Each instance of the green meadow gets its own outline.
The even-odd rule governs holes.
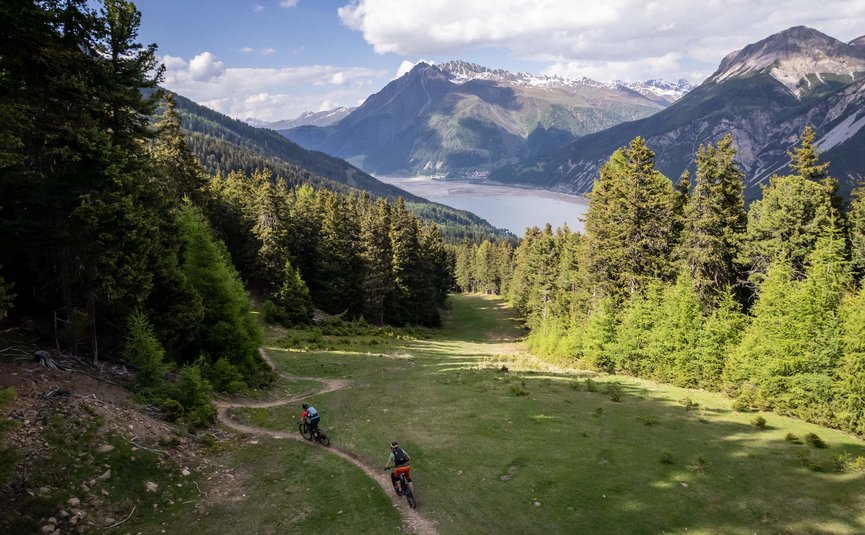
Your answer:
[[[716,393],[683,389],[625,377],[600,375],[547,366],[525,353],[519,341],[524,334],[502,301],[480,296],[453,296],[444,328],[417,336],[354,337],[349,334],[315,336],[319,349],[300,350],[287,342],[302,344],[303,334],[270,329],[265,349],[282,373],[298,376],[346,379],[347,388],[307,398],[323,415],[322,425],[336,445],[375,465],[385,465],[388,441],[397,439],[411,455],[419,512],[435,523],[439,533],[865,533],[865,480],[861,471],[865,443],[844,433],[769,413],[734,413],[730,400]],[[225,454],[224,459],[251,475],[243,483],[251,495],[247,506],[229,507],[232,524],[224,524],[226,514],[203,514],[196,524],[201,532],[233,525],[264,533],[286,533],[286,526],[309,526],[335,533],[394,533],[400,519],[378,486],[347,462],[319,448],[286,440],[263,439]],[[300,409],[299,402],[265,409],[231,409],[234,419],[263,429],[294,430]],[[305,523],[291,524],[291,515],[302,515]],[[303,507],[285,505],[301,499]]]

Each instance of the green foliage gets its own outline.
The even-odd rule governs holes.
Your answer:
[[[785,441],[790,442],[794,444],[802,444],[802,442],[798,436],[792,433],[787,433],[785,436]]]
[[[265,314],[267,320],[267,303],[274,305],[277,309],[278,322],[285,326],[289,326],[308,323],[313,319],[313,303],[306,285],[300,276],[300,272],[287,261],[284,267],[284,281],[281,288],[273,296],[273,301],[265,303]]]
[[[211,403],[213,388],[209,382],[203,378],[200,367],[196,365],[181,367],[179,379],[175,387],[172,398],[182,407],[182,418],[191,428],[206,427],[215,422],[216,410]]]
[[[251,315],[251,305],[237,273],[234,269],[225,248],[212,237],[210,229],[197,208],[190,204],[185,204],[180,211],[180,226],[185,244],[184,267],[186,277],[201,299],[204,307],[204,318],[202,327],[197,342],[212,363],[224,355],[248,377],[259,364],[256,358],[261,334]]]
[[[198,365],[202,372],[203,377],[212,385],[215,390],[221,392],[234,393],[240,391],[245,388],[244,378],[240,371],[224,357],[220,357],[215,363],[208,365],[200,362]]]
[[[756,428],[761,429],[765,428],[766,424],[766,422],[765,418],[761,416],[757,416],[757,417],[751,420],[751,425],[755,427]]]
[[[124,358],[137,368],[136,380],[143,386],[149,386],[158,383],[164,375],[166,367],[163,362],[164,350],[155,335],[153,329],[146,314],[137,311],[129,317],[126,344],[124,350]]]
[[[654,169],[654,153],[646,147],[644,140],[637,136],[629,146],[614,153],[602,169],[592,191],[585,224],[587,245],[586,260],[590,286],[618,300],[643,290],[652,279],[669,277],[672,273],[671,252],[674,246],[674,194],[671,181]]]
[[[660,454],[660,458],[659,459],[661,463],[669,465],[673,464],[673,456],[671,451],[667,449],[663,449]]]
[[[617,331],[617,338],[613,350],[615,357],[615,369],[619,371],[643,377],[653,377],[656,373],[664,373],[666,366],[661,364],[661,360],[664,356],[657,352],[660,348],[652,334],[662,320],[663,314],[663,289],[660,282],[654,280],[646,289],[644,293],[636,293],[626,302],[624,310],[620,313],[620,324]]]
[[[865,180],[854,189],[851,195],[852,199],[847,217],[849,226],[849,233],[851,252],[852,267],[858,278],[865,276]]]
[[[590,369],[605,370],[612,370],[614,363],[612,351],[616,339],[618,326],[614,304],[612,297],[607,296],[597,301],[586,322],[581,338],[582,365]]]
[[[826,443],[817,435],[813,433],[806,434],[804,439],[806,444],[815,448],[822,449],[827,447]]]
[[[838,373],[838,390],[840,418],[846,428],[861,435],[865,435],[865,286],[854,295],[850,295],[841,309],[841,315],[843,330],[843,356],[840,363]]]

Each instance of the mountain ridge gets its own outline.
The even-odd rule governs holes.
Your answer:
[[[728,132],[732,134],[738,150],[737,159],[746,175],[746,196],[753,199],[760,194],[760,186],[773,173],[783,171],[788,161],[787,151],[794,145],[805,126],[810,125],[818,132],[818,145],[833,159],[830,171],[839,178],[842,192],[849,191],[865,170],[859,164],[865,121],[865,75],[842,76],[837,73],[859,64],[861,50],[809,28],[794,27],[747,46],[726,56],[715,73],[699,86],[667,108],[650,117],[619,125],[576,140],[552,154],[503,166],[491,172],[491,178],[499,182],[534,187],[542,187],[575,193],[585,193],[591,189],[600,167],[614,152],[639,134],[656,153],[656,164],[661,171],[675,180],[686,170],[693,171],[694,154],[699,145],[716,142]],[[822,48],[809,49],[797,56],[795,51],[823,42]],[[822,71],[833,68],[832,75]]]

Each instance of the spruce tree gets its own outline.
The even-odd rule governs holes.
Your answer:
[[[694,287],[694,280],[686,273],[681,273],[675,284],[666,287],[662,295],[662,306],[656,326],[649,334],[650,346],[649,354],[657,357],[653,376],[657,379],[685,387],[698,387],[702,375],[698,354],[698,346],[702,338],[705,319],[702,313],[700,301]]]
[[[581,365],[587,368],[605,371],[612,371],[614,367],[617,333],[617,321],[615,303],[611,296],[604,296],[594,302],[592,309],[589,314],[582,333],[580,346],[581,356]]]
[[[393,255],[389,232],[390,226],[390,205],[382,199],[377,199],[375,203],[369,206],[364,213],[361,221],[360,236],[360,257],[363,263],[363,293],[364,313],[365,319],[380,325],[385,322],[385,309],[395,290],[391,263]]]
[[[615,153],[604,166],[590,196],[589,208],[586,217],[587,260],[592,290],[612,295],[617,299],[625,298],[645,288],[649,281],[656,278],[668,279],[672,274],[671,250],[674,244],[673,190],[671,181],[654,169],[654,154],[645,144],[642,138],[636,137],[629,146]]]
[[[282,312],[281,317],[284,326],[290,326],[309,323],[313,317],[313,303],[306,285],[302,279],[298,270],[292,266],[290,262],[286,261],[283,272],[284,272],[282,286],[273,294],[273,302]]]
[[[715,308],[711,315],[706,318],[698,344],[697,365],[699,372],[697,386],[711,390],[720,390],[722,386],[722,375],[726,365],[728,355],[736,348],[748,323],[748,316],[742,313],[740,305],[736,300],[733,292],[728,290],[719,297]]]
[[[619,316],[619,324],[616,341],[612,349],[616,371],[624,372],[636,376],[662,379],[665,375],[665,369],[660,362],[663,355],[659,346],[653,343],[653,332],[659,325],[663,316],[663,285],[658,279],[650,282],[644,291],[631,295]]]
[[[476,257],[476,244],[470,244],[466,238],[457,248],[455,271],[454,273],[457,285],[462,293],[473,293],[476,289],[474,274],[475,269],[474,265]]]
[[[316,271],[318,292],[313,298],[324,311],[334,314],[348,313],[349,317],[355,317],[363,313],[363,264],[360,255],[360,222],[355,199],[330,192],[322,193],[322,222],[317,254],[318,263]]]
[[[419,293],[423,284],[422,273],[423,269],[420,239],[420,232],[417,218],[406,209],[404,199],[398,198],[392,209],[391,218],[390,237],[393,251],[392,266],[395,289],[395,299],[394,306],[389,307],[389,316],[388,323],[404,324],[418,322],[420,314],[421,300]]]
[[[137,368],[136,380],[143,386],[151,386],[157,384],[165,371],[163,361],[164,352],[145,313],[137,311],[130,316],[128,323],[126,341],[124,352],[125,359]]]
[[[739,257],[747,220],[743,195],[743,174],[734,159],[736,152],[731,135],[727,134],[717,145],[700,146],[697,153],[696,181],[693,193],[685,209],[686,217],[679,256],[693,280],[703,306],[708,310],[712,309],[725,288],[733,287],[738,283],[741,275],[740,265],[734,261]]]
[[[849,225],[849,233],[851,253],[852,268],[858,279],[861,279],[865,273],[865,181],[861,181],[853,191],[851,195],[852,198],[847,218]]]

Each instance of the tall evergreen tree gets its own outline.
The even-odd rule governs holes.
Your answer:
[[[608,293],[618,300],[641,290],[654,278],[669,278],[673,272],[670,256],[673,245],[673,194],[672,183],[654,168],[654,154],[645,144],[642,138],[636,137],[627,148],[616,152],[604,166],[592,192],[586,220],[587,260],[591,286],[602,293]]]
[[[852,267],[857,278],[861,278],[865,273],[865,181],[861,181],[852,192],[852,198],[847,218],[849,225],[849,231]]]
[[[313,297],[323,310],[336,314],[347,312],[350,317],[355,317],[363,313],[362,290],[363,266],[360,254],[360,222],[355,199],[326,192],[323,192],[321,237],[318,245],[317,294]]]
[[[385,309],[395,290],[392,269],[393,250],[391,244],[389,231],[391,226],[390,217],[390,205],[382,199],[377,199],[375,203],[369,206],[364,213],[361,221],[360,236],[360,243],[361,247],[360,256],[363,263],[363,291],[364,315],[368,320],[380,325],[385,322]]]
[[[842,309],[844,354],[839,367],[838,374],[837,394],[839,401],[839,420],[843,427],[860,435],[865,435],[865,289],[860,288],[858,292],[849,296]]]
[[[740,266],[735,262],[739,255],[747,221],[743,195],[743,174],[734,159],[736,152],[731,134],[727,134],[717,145],[700,146],[697,153],[696,182],[693,193],[686,207],[686,221],[679,255],[693,280],[704,307],[712,309],[724,290],[737,284],[740,278]]]

